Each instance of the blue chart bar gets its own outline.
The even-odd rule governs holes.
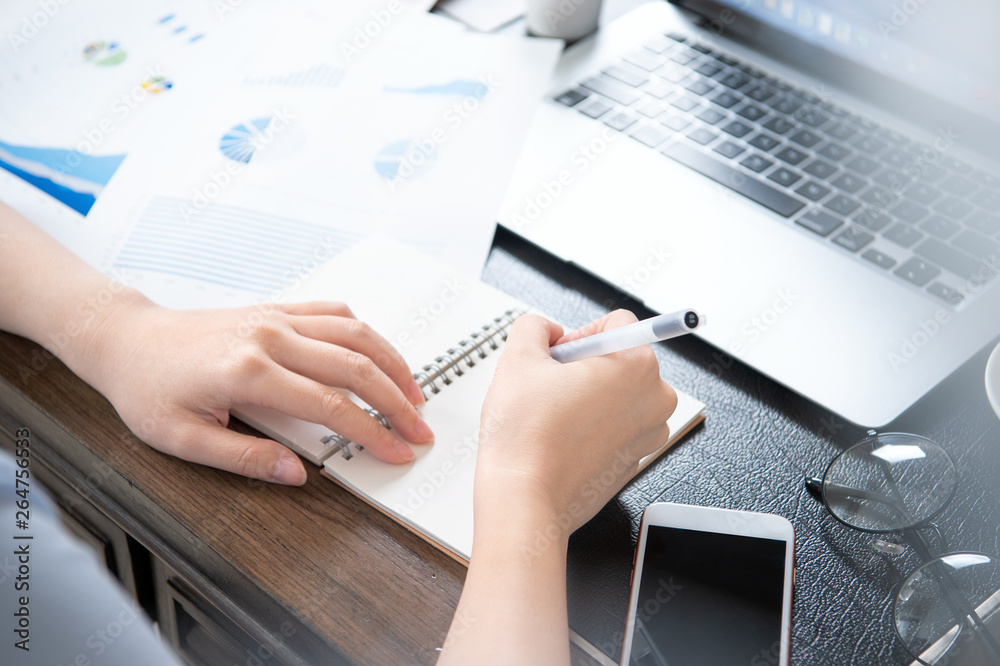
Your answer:
[[[262,294],[273,294],[301,275],[304,266],[311,268],[351,245],[359,239],[359,235],[239,207],[213,204],[186,219],[185,212],[191,210],[190,201],[171,197],[155,197],[147,204],[114,264],[116,268],[166,274]]]
[[[323,64],[291,72],[266,76],[247,77],[243,83],[247,85],[254,85],[300,87],[336,87],[344,77],[345,70],[339,67]]]

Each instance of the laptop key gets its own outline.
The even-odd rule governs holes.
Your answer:
[[[903,169],[910,165],[912,158],[906,151],[896,148],[894,148],[881,155],[881,160],[892,167],[899,169]]]
[[[837,167],[819,159],[815,159],[804,167],[804,171],[820,179],[826,179],[837,171]]]
[[[927,288],[927,292],[943,300],[951,305],[956,305],[960,304],[964,297],[961,293],[939,282],[934,282]]]
[[[658,78],[654,78],[640,89],[647,94],[659,100],[663,100],[672,94],[677,89],[674,85],[663,79]]]
[[[864,175],[868,175],[878,169],[880,165],[876,160],[861,155],[858,155],[846,163],[846,166]]]
[[[904,191],[904,195],[920,204],[927,205],[931,204],[940,197],[942,193],[932,186],[921,182],[917,182]]]
[[[887,168],[878,173],[873,179],[875,182],[898,192],[903,190],[909,182],[910,178],[895,170]]]
[[[813,232],[821,236],[826,237],[843,225],[843,221],[827,213],[815,209],[808,212],[796,220],[796,223]]]
[[[961,197],[966,197],[972,193],[977,187],[973,181],[958,175],[953,175],[939,185],[942,189],[951,194]]]
[[[994,212],[1000,211],[1000,192],[990,189],[982,189],[974,194],[971,198],[972,202],[981,207]]]
[[[689,70],[672,62],[668,62],[661,67],[656,73],[659,76],[672,83],[677,84],[686,79],[690,74]]]
[[[623,58],[627,62],[648,72],[653,72],[663,64],[663,60],[651,54],[648,51],[642,50],[631,53]]]
[[[728,109],[740,102],[740,98],[728,92],[721,92],[710,99],[715,104]]]
[[[749,77],[743,74],[736,73],[732,73],[717,80],[723,85],[734,90],[738,89],[745,85],[750,81]]]
[[[921,221],[928,215],[928,210],[910,201],[903,200],[889,210],[890,213],[901,220],[914,224]]]
[[[985,259],[990,258],[994,262],[1000,260],[1000,243],[992,240],[974,231],[966,230],[951,240],[952,245],[980,259]]]
[[[722,71],[722,67],[710,61],[705,61],[693,69],[697,72],[707,77],[712,77]]]
[[[961,225],[940,215],[933,215],[922,223],[921,228],[932,235],[942,239],[947,239],[956,233],[961,229]]]
[[[712,91],[716,88],[697,77],[696,79],[684,85],[684,87],[688,90],[700,96],[703,96]]]
[[[803,129],[789,136],[790,140],[804,147],[809,148],[813,147],[822,140],[822,137],[815,133],[808,130]]]
[[[643,47],[652,52],[658,54],[662,54],[667,52],[675,46],[675,43],[662,36],[657,36],[643,43]]]
[[[842,122],[838,122],[824,130],[827,134],[837,139],[844,141],[848,140],[857,133],[857,130],[846,123]]]
[[[743,92],[746,96],[759,102],[764,102],[775,95],[775,92],[762,85],[757,85]]]
[[[690,47],[698,52],[706,55],[711,54],[714,52],[712,48],[704,44],[695,42],[696,43],[691,43]]]
[[[817,150],[818,153],[834,161],[840,161],[852,154],[852,151],[836,143],[831,142]]]
[[[761,156],[756,154],[752,154],[739,163],[752,171],[759,173],[773,165],[772,161],[768,160]]]
[[[776,134],[784,134],[796,126],[784,118],[777,116],[763,124],[763,126]]]
[[[832,181],[832,184],[845,192],[853,194],[868,184],[868,181],[856,175],[845,172]]]
[[[824,202],[824,206],[834,212],[844,216],[850,215],[860,207],[860,203],[843,195],[839,194]]]
[[[797,194],[799,194],[814,202],[821,199],[832,191],[828,188],[815,181],[808,181],[795,190]]]
[[[889,225],[893,221],[891,217],[875,208],[866,208],[853,218],[854,222],[872,231],[877,232]]]
[[[578,89],[572,89],[566,91],[553,99],[555,101],[568,107],[572,107],[577,105],[580,102],[588,98],[588,94],[587,93]]]
[[[806,159],[808,155],[804,152],[790,146],[789,145],[776,153],[776,157],[781,160],[793,165],[796,165]]]
[[[969,218],[965,222],[966,225],[986,235],[993,235],[1000,231],[1000,218],[989,214],[986,211],[978,210]]]
[[[765,111],[756,105],[748,104],[737,110],[737,114],[751,121],[755,122],[767,115]]]
[[[851,143],[860,152],[872,156],[883,150],[887,147],[886,143],[870,136],[863,135]]]
[[[911,227],[901,223],[897,223],[882,235],[884,238],[902,247],[910,247],[919,241],[925,236]]]
[[[668,108],[666,104],[654,99],[646,99],[639,101],[635,106],[631,107],[633,111],[647,118],[656,118],[662,114]]]
[[[669,58],[680,65],[687,65],[696,59],[697,55],[689,50],[681,48],[683,49],[677,49]]]
[[[728,158],[733,158],[745,152],[744,148],[730,141],[725,141],[713,148],[714,151]]]
[[[688,134],[687,137],[693,141],[701,145],[706,145],[716,139],[718,135],[704,128],[697,128]]]
[[[662,143],[668,137],[668,133],[656,127],[649,125],[642,125],[628,134],[633,138],[649,147],[654,148]]]
[[[982,171],[977,171],[970,177],[977,183],[984,187],[995,188],[1000,188],[1000,176]]]
[[[595,119],[599,118],[613,108],[613,106],[599,99],[593,99],[578,107],[577,110],[581,113],[591,118]]]
[[[768,104],[777,112],[784,115],[791,115],[802,106],[801,102],[790,98],[784,97],[786,98],[778,98],[770,100]]]
[[[864,252],[861,256],[868,261],[884,269],[892,268],[897,262],[895,259],[884,253],[874,248],[870,248]]]
[[[722,128],[722,130],[738,138],[740,138],[751,132],[753,128],[745,123],[738,121],[732,121]]]
[[[806,206],[803,202],[753,178],[748,178],[745,173],[722,162],[683,143],[674,143],[662,151],[663,154],[727,187],[784,217],[790,217]]]
[[[966,254],[935,239],[927,239],[914,248],[914,252],[963,278],[972,280],[985,266],[981,261]]]
[[[787,169],[782,167],[768,175],[769,179],[784,186],[789,187],[801,179],[801,176]]]
[[[689,112],[693,109],[699,106],[699,102],[697,99],[687,95],[685,95],[670,101],[671,105],[683,111]]]
[[[614,79],[632,87],[639,87],[649,81],[649,76],[618,66],[613,66],[603,70],[604,74]]]
[[[898,196],[890,190],[881,187],[873,186],[860,195],[860,199],[867,203],[878,205],[884,207],[888,207],[898,200]]]
[[[975,209],[969,202],[950,196],[937,202],[932,208],[953,219],[962,219]]]
[[[638,93],[607,77],[602,76],[598,77],[593,77],[582,82],[582,87],[586,88],[625,106],[629,106],[639,99]]]
[[[724,54],[716,53],[713,57],[717,60],[725,65],[730,66],[735,66],[739,64],[739,61]]]
[[[781,143],[780,141],[764,133],[758,134],[748,141],[749,144],[766,152],[770,151]]]
[[[849,227],[833,238],[833,242],[842,247],[852,252],[857,252],[872,242],[876,238],[872,234],[862,230],[857,227]]]
[[[829,117],[813,109],[804,107],[797,110],[793,115],[797,121],[814,128],[817,128],[829,121]]]
[[[630,114],[623,112],[619,112],[610,116],[604,120],[604,124],[618,131],[624,131],[636,123],[637,119]]]
[[[921,287],[925,286],[931,280],[941,273],[941,270],[932,264],[914,256],[894,271],[894,274],[915,285]]]
[[[691,125],[691,121],[677,114],[668,116],[660,121],[662,125],[676,132],[679,132]]]
[[[712,108],[707,108],[696,114],[697,118],[711,125],[714,125],[726,118],[726,115]]]

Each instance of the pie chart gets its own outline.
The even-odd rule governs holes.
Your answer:
[[[249,163],[262,145],[261,136],[267,129],[271,121],[270,116],[247,121],[236,125],[229,129],[220,140],[219,148],[224,156],[236,162]]]
[[[128,54],[115,42],[111,42],[99,41],[88,44],[83,51],[83,56],[86,61],[91,62],[98,66],[107,67],[118,65],[126,60]]]

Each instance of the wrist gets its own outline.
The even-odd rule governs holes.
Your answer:
[[[59,341],[64,345],[63,360],[77,374],[107,397],[110,380],[120,373],[120,360],[132,354],[133,346],[127,342],[137,316],[160,308],[140,292],[110,280],[104,287],[86,298],[84,302],[73,315],[78,323],[71,322],[67,324]]]

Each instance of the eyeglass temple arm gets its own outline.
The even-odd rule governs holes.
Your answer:
[[[971,605],[959,592],[949,577],[933,570],[932,574],[945,589],[948,603],[959,618],[964,617],[970,617],[983,634],[985,639],[995,653],[1000,657],[1000,646],[979,615]],[[828,483],[826,488],[831,488],[846,495],[852,495],[889,505],[899,512],[905,517],[909,518],[908,512],[883,494],[849,487],[840,484]],[[816,477],[807,477],[805,483],[807,489],[818,501],[823,501],[822,493],[824,484],[823,479]],[[934,559],[930,552],[930,547],[918,531],[914,531],[915,535],[915,547],[923,561],[930,561]]]

